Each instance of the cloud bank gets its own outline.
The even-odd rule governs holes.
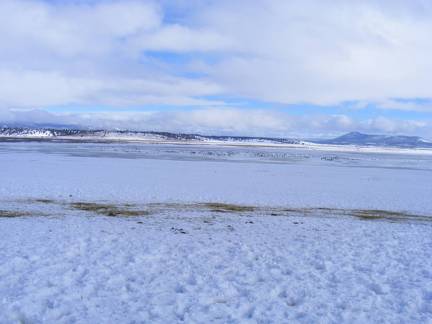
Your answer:
[[[236,126],[236,110],[227,110],[208,119],[218,107],[229,107],[232,97],[284,105],[307,103],[319,106],[340,105],[345,102],[374,103],[379,110],[396,110],[432,113],[432,104],[425,105],[414,100],[432,98],[432,37],[432,3],[420,0],[405,1],[369,0],[362,1],[318,0],[239,0],[147,1],[143,0],[97,1],[2,0],[0,4],[0,110],[5,114],[12,109],[43,109],[55,106],[109,106],[119,109],[160,105],[160,115],[171,119],[172,113],[163,112],[163,106],[194,107],[193,112],[178,112],[177,119],[165,120],[165,126],[175,124],[182,114],[200,121],[202,127],[213,130],[214,119],[225,118],[221,131],[254,127],[248,131],[260,130],[259,120],[270,127],[272,132],[286,131],[287,126],[261,112],[243,113]],[[414,118],[383,123],[379,116],[352,122],[352,126],[381,125],[380,131],[409,130]],[[309,128],[314,125],[315,115],[309,124]],[[328,120],[338,119],[329,115]],[[403,103],[399,99],[412,100]],[[335,130],[340,129],[336,122]]]
[[[283,112],[264,110],[249,110],[234,108],[208,108],[188,111],[120,112],[90,113],[52,113],[40,110],[0,112],[0,118],[3,122],[0,126],[17,126],[21,125],[40,126],[60,125],[66,127],[77,127],[95,129],[110,129],[160,131],[191,133],[197,133],[207,135],[237,135],[256,136],[297,137],[302,138],[335,136],[345,132],[356,131],[371,133],[381,133],[419,135],[432,139],[432,120],[427,121],[411,120],[396,120],[380,117],[363,120],[358,120],[345,115],[320,115],[294,116]]]

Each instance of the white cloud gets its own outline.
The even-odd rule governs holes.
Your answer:
[[[154,33],[147,33],[139,36],[132,39],[129,45],[138,51],[154,50],[157,51],[171,51],[180,53],[197,51],[202,52],[229,50],[233,45],[229,38],[212,31],[204,29],[192,29],[185,26],[174,24],[175,25],[164,26]]]
[[[424,2],[411,1],[399,6],[391,2],[367,1],[275,1],[257,1],[248,6],[244,1],[227,3],[207,12],[203,19],[203,24],[208,24],[223,35],[229,35],[236,46],[232,55],[216,66],[209,67],[213,78],[224,84],[232,92],[250,97],[287,103],[300,102],[311,102],[319,104],[333,104],[349,100],[375,100],[396,97],[432,97],[429,85],[432,80],[432,41],[429,32],[432,28],[432,6]],[[426,8],[420,13],[414,10],[422,2]]]
[[[160,104],[202,106],[218,104],[217,102],[194,98],[195,96],[212,95],[218,93],[219,86],[203,80],[191,80],[183,78],[169,77],[159,77],[154,79],[114,78],[93,78],[89,76],[83,76],[77,77],[49,71],[21,70],[8,71],[2,70],[0,74],[0,106],[6,107],[25,108],[73,104],[91,105],[92,104],[122,107],[153,104]]]
[[[394,100],[388,99],[390,100],[384,100],[376,103],[376,106],[381,109],[386,109],[406,111],[427,112],[432,112],[432,101],[426,101],[428,102],[420,101],[420,102],[413,100],[415,101],[406,101]]]
[[[162,18],[158,8],[146,2],[130,1],[102,2],[98,4],[70,4],[66,2],[57,4],[49,4],[43,1],[29,0],[2,0],[0,4],[0,22],[1,40],[0,44],[2,52],[25,55],[37,55],[53,57],[57,56],[75,58],[80,55],[84,57],[108,55],[110,51],[116,51],[122,39],[144,32],[158,28]]]
[[[136,106],[150,104],[207,105],[208,101],[196,98],[219,93],[221,86],[207,79],[192,79],[175,75],[162,69],[156,64],[142,64],[140,57],[146,49],[165,49],[179,34],[183,36],[178,46],[188,48],[195,32],[182,27],[162,26],[162,9],[149,1],[112,1],[93,4],[49,4],[42,1],[30,0],[3,0],[0,4],[0,108],[32,108],[57,105],[76,104],[100,104],[118,106]],[[150,40],[138,46],[136,40],[142,38]],[[204,41],[207,37],[205,33],[201,37]]]

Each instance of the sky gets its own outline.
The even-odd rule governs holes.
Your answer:
[[[432,2],[427,0],[246,0],[164,0],[158,1],[136,0],[0,0],[0,125],[70,125],[79,127],[187,132],[213,134],[313,137],[328,137],[351,131],[373,133],[417,135],[432,139]]]

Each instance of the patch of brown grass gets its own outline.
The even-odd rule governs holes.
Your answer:
[[[20,217],[27,216],[28,214],[24,212],[17,211],[1,210],[0,211],[0,218],[9,218]]]
[[[33,201],[37,203],[49,204],[53,204],[57,202],[51,199],[34,199]]]
[[[200,205],[204,206],[214,212],[251,212],[255,211],[255,207],[250,206],[240,205],[221,203],[205,203]]]
[[[71,207],[78,210],[96,213],[101,215],[113,217],[119,217],[117,216],[125,217],[142,216],[150,214],[147,210],[136,210],[128,208],[128,206],[118,206],[111,204],[94,203],[86,202],[75,202],[70,204],[70,208]]]
[[[287,213],[300,214],[307,214],[311,213],[311,209],[309,208],[284,208],[280,211]]]
[[[400,220],[411,219],[419,216],[417,216],[401,212],[397,212],[382,210],[354,210],[353,212],[352,210],[352,215],[358,218],[366,220],[388,219],[391,220]]]

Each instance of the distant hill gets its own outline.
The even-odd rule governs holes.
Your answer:
[[[333,139],[323,140],[318,140],[313,142],[318,143],[324,144],[347,145],[375,146],[385,146],[407,148],[432,148],[432,142],[426,141],[420,137],[414,136],[398,136],[376,135],[365,134],[358,132],[352,132]]]
[[[163,132],[143,131],[111,130],[87,130],[67,128],[44,128],[22,127],[0,127],[0,137],[5,138],[27,140],[33,139],[44,140],[42,139],[76,140],[81,138],[88,140],[144,140],[177,141],[184,142],[188,141],[201,142],[215,141],[226,142],[241,142],[245,143],[252,142],[280,144],[302,144],[301,140],[282,138],[260,137],[236,136],[221,136]]]
[[[239,143],[286,144],[305,144],[309,143],[339,145],[349,145],[391,147],[408,148],[432,148],[432,142],[423,139],[415,136],[400,136],[372,135],[356,132],[352,132],[333,139],[313,140],[309,140],[305,141],[296,139],[284,138],[260,137],[236,136],[222,136],[178,133],[146,131],[110,130],[89,130],[72,128],[30,127],[11,127],[5,126],[0,128],[0,137],[4,140],[17,140],[21,141],[30,140],[81,141],[147,141],[192,142],[211,142]]]

